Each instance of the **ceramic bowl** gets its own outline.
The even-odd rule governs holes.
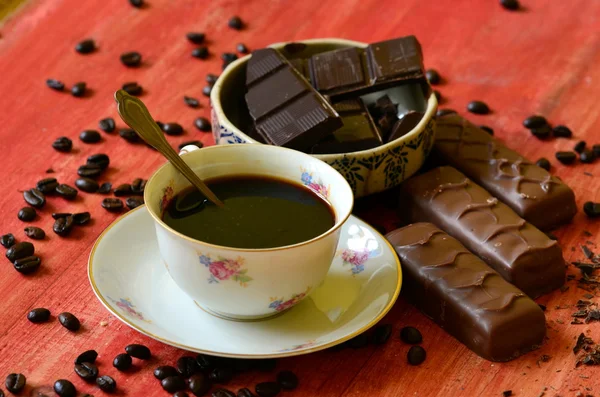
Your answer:
[[[352,192],[346,180],[332,167],[306,154],[293,150],[267,145],[227,145],[197,149],[182,155],[182,159],[203,179],[213,178],[228,175],[260,175],[278,178],[308,187],[326,199],[335,212],[335,225],[325,233],[310,240],[293,245],[264,249],[242,249],[215,245],[196,240],[177,232],[162,221],[161,216],[169,201],[179,192],[189,186],[189,182],[169,163],[161,167],[149,180],[145,188],[144,198],[150,214],[154,219],[159,249],[166,268],[176,284],[205,310],[222,318],[241,320],[252,320],[271,316],[295,305],[311,293],[325,278],[334,256],[342,225],[350,215],[353,204]],[[283,306],[273,304],[274,300],[284,302]]]
[[[357,198],[389,189],[398,185],[404,180],[414,174],[421,166],[432,148],[435,132],[435,114],[437,107],[437,100],[433,94],[428,98],[421,98],[419,102],[414,98],[419,110],[426,113],[419,124],[409,133],[398,139],[373,149],[343,154],[313,155],[317,158],[331,165],[345,177]],[[250,119],[244,97],[245,91],[245,76],[246,64],[250,56],[248,55],[234,62],[223,72],[214,86],[211,93],[212,119],[212,129],[216,144],[260,143],[244,133],[242,126],[250,125]],[[368,44],[359,42],[339,39],[313,39],[299,42],[307,45],[303,51],[295,55],[305,57],[320,52],[349,47],[364,47]],[[287,43],[278,43],[271,46],[285,52],[283,48]],[[393,96],[393,88],[385,93]]]

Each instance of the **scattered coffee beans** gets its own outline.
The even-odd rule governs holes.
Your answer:
[[[420,346],[412,346],[409,350],[407,354],[407,359],[409,364],[412,365],[419,365],[425,361],[426,357],[426,353],[425,349]]]
[[[121,184],[114,189],[114,195],[118,197],[126,196],[131,195],[132,191],[132,188],[130,184]]]
[[[215,84],[218,79],[219,76],[215,75],[216,74],[209,73],[206,77],[206,82],[211,86]]]
[[[276,368],[277,364],[277,360],[275,359],[260,359],[258,360],[253,360],[254,363],[257,369],[264,372],[268,372],[272,371]]]
[[[96,143],[101,142],[102,138],[99,132],[95,130],[85,130],[80,133],[79,137],[82,142],[87,143]]]
[[[528,129],[539,128],[543,126],[548,124],[546,118],[542,116],[538,115],[532,115],[524,120],[523,122],[523,126]]]
[[[126,206],[130,209],[134,209],[144,204],[144,199],[140,197],[128,197],[125,202]]]
[[[117,384],[115,380],[111,377],[107,375],[105,375],[96,379],[96,383],[101,390],[107,393],[111,393],[115,391],[117,386]]]
[[[114,358],[113,362],[113,366],[116,368],[121,371],[125,371],[131,368],[132,364],[132,359],[130,355],[126,353],[121,353]]]
[[[467,106],[467,110],[472,113],[477,114],[487,114],[491,111],[490,110],[487,104],[482,101],[474,100],[476,101],[471,101]]]
[[[54,384],[54,390],[57,395],[61,397],[76,397],[77,393],[76,389],[72,382],[64,379],[58,379]]]
[[[212,90],[212,86],[209,85],[204,87],[203,88],[202,92],[204,96],[210,97],[211,92]]]
[[[24,232],[26,236],[35,240],[41,240],[45,238],[45,233],[41,228],[33,226],[29,226],[24,229]]]
[[[570,138],[572,137],[572,131],[567,127],[563,125],[557,125],[559,126],[555,126],[552,130],[553,137]]]
[[[168,377],[175,376],[179,376],[179,373],[175,367],[169,366],[159,366],[161,367],[157,367],[154,371],[154,375],[158,380],[162,380]]]
[[[139,344],[130,344],[125,347],[125,351],[131,356],[138,359],[147,360],[151,358],[151,352],[149,348],[143,345]]]
[[[20,393],[24,388],[26,384],[26,377],[22,374],[11,373],[13,374],[8,375],[5,382],[5,385],[8,391],[14,394]]]
[[[65,87],[64,83],[58,80],[54,79],[47,79],[46,82],[47,86],[52,89],[58,91],[63,91]]]
[[[282,389],[287,390],[292,390],[297,388],[299,383],[298,378],[293,372],[289,371],[283,371],[277,374],[277,382],[281,387]],[[391,323],[390,326],[391,328]]]
[[[181,376],[177,375],[175,376],[170,376],[162,379],[161,384],[162,388],[167,392],[172,393],[186,389],[186,384],[185,379]]]
[[[36,208],[41,208],[45,206],[46,200],[44,195],[41,191],[36,188],[32,188],[23,192],[23,196],[26,203]]]
[[[99,188],[99,184],[95,180],[88,178],[84,177],[82,178],[78,178],[75,182],[76,187],[80,190],[89,193],[95,193]]]
[[[530,129],[531,134],[540,139],[545,139],[550,137],[552,133],[552,130],[550,126],[546,124],[540,127],[538,127]]]
[[[441,117],[449,114],[453,114],[457,113],[455,110],[451,109],[438,109],[436,113],[436,117]]]
[[[196,361],[195,357],[186,356],[178,358],[176,367],[179,373],[183,376],[187,378],[199,372],[200,372],[200,368]]]
[[[15,244],[8,249],[5,254],[8,260],[13,263],[17,260],[34,255],[35,248],[33,244],[29,242],[21,242]]]
[[[173,136],[175,136],[182,135],[184,131],[183,127],[180,124],[176,123],[165,123],[162,128],[163,132],[168,135]]]
[[[187,39],[192,43],[197,44],[201,44],[203,43],[205,39],[205,35],[204,33],[196,32],[190,32],[186,34]]]
[[[198,373],[191,376],[188,382],[188,385],[192,393],[196,396],[202,396],[209,391],[212,385],[211,381],[202,373]]]
[[[186,392],[180,391],[179,391],[175,393],[174,392],[173,397],[189,397],[189,396]]]
[[[593,151],[589,149],[585,149],[580,155],[580,161],[583,163],[593,163],[596,158],[596,157]]]
[[[215,368],[217,360],[212,356],[207,355],[203,354],[199,354],[196,358],[196,360],[202,372],[207,372],[211,371]]]
[[[141,64],[142,58],[141,54],[138,52],[133,51],[135,52],[131,52],[123,53],[120,57],[120,59],[123,64],[128,67],[137,67]]]
[[[129,95],[138,96],[142,94],[143,89],[141,85],[140,85],[136,82],[128,82],[122,85],[122,89],[128,93]]]
[[[91,363],[95,363],[96,360],[98,356],[97,350],[91,349],[86,351],[85,351],[79,355],[77,357],[74,362],[76,364],[80,364],[86,362]]]
[[[70,152],[72,149],[72,140],[66,137],[59,137],[53,142],[52,147],[56,150],[62,152]]]
[[[200,103],[199,103],[198,99],[192,97],[184,96],[184,100],[185,104],[192,108],[196,108],[200,107]]]
[[[56,188],[58,185],[57,179],[55,178],[44,178],[46,179],[39,180],[36,185],[36,188],[41,191],[45,195],[54,193]]]
[[[585,214],[590,218],[595,218],[600,217],[600,203],[596,203],[589,201],[585,203],[584,204],[583,209]]]
[[[232,369],[225,367],[217,367],[212,370],[209,375],[209,379],[214,382],[219,384],[223,384],[229,382],[233,377],[233,373]]]
[[[95,380],[99,376],[99,371],[97,367],[94,363],[90,362],[82,362],[74,364],[74,372],[80,377],[86,381],[90,382]]]
[[[513,10],[518,10],[520,6],[518,0],[500,0],[500,3],[502,7],[508,10],[515,11]]]
[[[255,388],[256,393],[261,397],[275,397],[281,390],[281,388],[279,384],[275,382],[261,382],[256,385]]]
[[[494,135],[494,131],[491,127],[484,125],[480,125],[479,128],[480,128],[488,133],[488,134],[493,136]]]
[[[234,393],[226,389],[220,388],[219,389],[215,389],[212,393],[212,397],[236,397]]]
[[[94,40],[90,39],[86,39],[78,43],[75,47],[75,51],[81,54],[88,54],[94,51],[96,48]]]
[[[237,397],[257,397],[247,388],[241,388],[243,389],[239,389],[237,393]]]
[[[442,98],[442,97],[441,93],[437,90],[433,90],[433,94],[434,94],[439,104],[440,102],[441,104]]]
[[[368,345],[369,339],[368,335],[366,333],[362,333],[362,334],[356,336],[348,341],[347,344],[350,347],[355,349],[362,348]]]
[[[132,194],[137,195],[143,195],[147,181],[141,178],[137,178],[132,182],[131,187]]]
[[[229,19],[228,24],[229,27],[236,30],[240,30],[243,28],[244,24],[240,17],[238,16],[234,16]]]
[[[189,145],[193,145],[198,147],[201,148],[203,147],[203,143],[201,141],[195,140],[191,140],[193,141],[187,141],[182,143],[178,145],[178,149],[181,151],[185,146]]]
[[[41,262],[40,258],[32,255],[27,257],[21,258],[14,261],[13,265],[15,269],[19,272],[23,274],[30,274],[35,272],[39,269]]]
[[[131,129],[125,128],[127,129],[122,129],[119,131],[119,135],[127,141],[131,143],[136,143],[141,141],[141,140],[137,134],[133,129]]]
[[[592,150],[595,155],[600,158],[600,144],[597,144],[592,146]]]
[[[436,85],[440,84],[441,80],[441,78],[437,70],[431,68],[426,70],[425,74],[428,81],[431,85]]]
[[[74,84],[75,85],[71,88],[71,92],[72,96],[77,97],[83,97],[86,93],[87,88],[87,84],[84,82],[78,82]]]
[[[18,219],[22,221],[27,222],[33,221],[36,217],[37,213],[35,209],[31,207],[25,207],[21,209],[20,209],[18,213]]]
[[[74,224],[79,225],[83,225],[88,224],[91,219],[91,215],[90,213],[86,211],[86,212],[77,213],[72,215]]]
[[[102,201],[101,206],[108,211],[113,212],[118,212],[122,211],[124,205],[122,200],[117,198],[106,198]]]
[[[238,58],[237,54],[233,53],[226,52],[221,54],[221,58],[223,61],[231,63],[232,62],[238,59]]]
[[[15,244],[16,240],[13,234],[12,233],[8,233],[1,236],[0,237],[0,245],[1,245],[7,249],[12,247]]]
[[[142,8],[144,5],[144,0],[129,0],[130,4],[134,7],[138,8]]]
[[[64,198],[68,200],[74,200],[79,192],[74,188],[66,184],[60,184],[56,189],[56,193],[57,193]]]
[[[391,324],[382,324],[376,326],[373,333],[373,343],[377,345],[382,345],[386,343],[389,339],[392,333],[393,328]]]
[[[67,216],[67,217],[56,219],[53,225],[53,231],[58,235],[62,237],[65,237],[69,235],[72,229],[74,224],[72,216]]]
[[[586,142],[584,141],[580,141],[575,145],[573,150],[578,153],[582,153],[585,150],[586,146]]]
[[[97,192],[97,193],[104,194],[108,194],[111,192],[112,188],[112,184],[110,182],[106,182],[101,184]]]
[[[106,169],[109,165],[110,163],[110,159],[108,155],[101,153],[100,154],[96,154],[92,155],[87,158],[87,164],[93,164],[99,166],[102,170]]]
[[[100,165],[92,163],[88,163],[79,167],[77,172],[79,176],[86,178],[95,178],[101,175],[104,170]]]
[[[400,339],[404,342],[410,344],[418,344],[422,342],[422,336],[419,330],[413,327],[408,326],[410,327],[405,327],[401,329],[400,334]]]
[[[72,314],[68,312],[63,312],[58,315],[58,319],[61,325],[67,329],[74,332],[79,330],[81,325],[79,319],[75,316]]]
[[[577,157],[575,153],[576,152],[564,151],[560,151],[555,154],[556,159],[563,164],[568,165],[574,163]]]
[[[542,157],[538,160],[537,160],[535,164],[540,167],[546,170],[546,171],[550,171],[551,167],[551,165],[548,159]]]
[[[35,323],[43,323],[48,321],[50,317],[50,313],[51,314],[49,310],[45,308],[34,308],[36,309],[32,309],[27,315],[27,318],[30,322]]]
[[[210,122],[204,117],[199,117],[195,119],[194,124],[198,130],[202,131],[203,132],[209,132],[212,130]]]
[[[207,47],[203,46],[196,48],[194,48],[191,52],[192,57],[200,59],[205,59],[209,57],[209,51]]]
[[[236,47],[236,51],[240,53],[245,54],[249,53],[249,51],[246,45],[242,43],[238,43]]]
[[[105,132],[110,133],[114,131],[116,127],[116,125],[114,119],[109,117],[104,119],[100,120],[98,124],[99,129]]]

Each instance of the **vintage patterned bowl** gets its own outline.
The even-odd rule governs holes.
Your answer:
[[[433,144],[435,129],[435,114],[437,107],[437,100],[433,94],[421,104],[425,115],[419,124],[409,133],[398,139],[373,149],[344,154],[314,155],[332,166],[344,176],[350,185],[356,198],[386,190],[396,186],[412,175],[421,167]],[[215,84],[211,92],[212,122],[213,135],[217,144],[252,143],[259,143],[244,133],[240,126],[249,125],[249,116],[244,98],[245,88],[245,66],[250,56],[246,56],[229,65]],[[314,39],[300,42],[307,44],[302,55],[307,56],[314,53],[353,46],[366,47],[364,43],[340,39]],[[282,50],[286,43],[278,43],[271,46]]]

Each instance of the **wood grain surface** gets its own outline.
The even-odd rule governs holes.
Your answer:
[[[209,116],[208,100],[201,95],[205,74],[221,72],[220,52],[233,51],[239,41],[254,49],[276,41],[323,37],[340,37],[370,42],[415,33],[423,45],[427,66],[437,68],[446,80],[439,88],[445,100],[441,105],[463,112],[469,100],[484,99],[494,111],[488,116],[468,116],[473,121],[493,127],[498,137],[533,160],[543,156],[552,160],[554,172],[575,189],[579,208],[588,200],[600,201],[600,163],[562,166],[553,159],[556,150],[571,150],[578,139],[600,144],[600,66],[600,2],[592,0],[523,0],[523,11],[505,12],[496,1],[448,0],[347,0],[325,1],[148,0],[147,8],[135,9],[125,0],[32,0],[0,26],[0,164],[0,234],[11,232],[23,242],[25,224],[17,219],[17,211],[25,205],[20,191],[32,187],[51,167],[59,180],[73,185],[77,168],[89,154],[104,152],[111,156],[111,167],[102,179],[117,184],[149,176],[164,160],[143,145],[130,145],[116,134],[104,134],[100,144],[84,144],[77,138],[81,129],[96,128],[100,118],[117,116],[112,93],[125,82],[136,81],[144,87],[143,99],[157,119],[180,122],[186,129],[184,136],[168,138],[173,145],[197,138],[210,145],[212,137],[196,130],[192,122],[198,115]],[[72,380],[80,391],[103,395],[95,386],[85,384],[73,372],[73,359],[81,350],[97,348],[101,372],[115,376],[120,396],[167,396],[151,374],[158,364],[172,364],[183,352],[141,336],[111,316],[94,297],[86,276],[87,257],[93,241],[117,216],[101,209],[102,195],[81,193],[74,203],[51,197],[32,225],[40,226],[49,234],[44,241],[34,243],[44,262],[39,273],[26,277],[16,272],[6,259],[0,259],[0,379],[12,372],[24,372],[30,385],[23,396],[62,377]],[[496,396],[509,389],[517,396],[551,396],[600,395],[597,367],[576,367],[572,346],[581,331],[600,342],[600,323],[570,325],[573,304],[585,293],[571,280],[567,292],[558,291],[537,300],[547,306],[548,339],[542,348],[510,363],[498,364],[480,359],[401,299],[383,321],[394,325],[394,335],[386,346],[323,352],[279,361],[278,368],[297,372],[302,385],[288,396]],[[578,244],[597,243],[600,221],[590,221],[580,212],[573,223],[556,231],[567,261],[584,259]],[[540,142],[521,127],[522,119],[533,113],[544,114],[553,124],[567,124],[576,137]],[[113,357],[131,342],[145,343],[153,350],[154,360],[127,374],[118,373],[111,365]],[[94,223],[77,229],[69,238],[60,238],[51,231],[53,211],[91,211]],[[397,338],[401,326],[414,325],[422,331],[428,359],[418,368],[406,364],[407,346]],[[358,206],[360,216],[391,227],[395,220],[378,196]],[[187,31],[205,31],[213,56],[205,62],[189,56],[193,46],[184,38]],[[82,99],[46,88],[46,78],[60,79],[69,86],[85,80],[92,94]],[[238,376],[228,387],[233,390],[274,378],[275,374],[251,372]],[[68,310],[82,319],[83,330],[71,334],[58,324],[55,315]],[[48,307],[54,315],[50,323],[38,325],[27,322],[26,312],[33,307]],[[119,61],[120,53],[135,50],[143,53],[143,66],[128,70]],[[95,39],[99,48],[95,53],[83,56],[74,51],[75,44],[86,37]],[[74,140],[74,151],[67,154],[54,151],[50,144],[61,135]],[[227,28],[227,19],[237,13],[248,23],[241,33]],[[194,111],[183,104],[183,94],[201,98],[202,108]],[[567,273],[579,276],[577,269],[570,265]],[[539,360],[542,354],[550,357],[546,363]]]

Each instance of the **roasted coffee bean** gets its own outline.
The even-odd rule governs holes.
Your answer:
[[[209,355],[203,354],[197,354],[199,355],[195,358],[202,372],[208,372],[212,370],[216,367],[217,363],[217,359],[214,357]]]
[[[232,360],[231,366],[233,369],[235,374],[236,373],[241,373],[255,369],[254,363],[253,361],[255,360],[243,359],[229,359]],[[221,362],[219,366],[224,366]]]
[[[119,131],[119,135],[127,141],[131,143],[136,143],[141,141],[141,140],[137,134],[133,129],[131,129],[125,128],[127,129],[122,129]]]
[[[92,163],[89,163],[82,165],[79,167],[77,172],[79,176],[86,178],[95,178],[101,175],[104,170],[100,165]]]
[[[365,333],[361,333],[363,334],[358,335],[351,339],[347,342],[348,346],[355,349],[362,348],[368,345],[369,339],[368,335]]]
[[[168,135],[173,136],[177,136],[183,134],[184,130],[182,126],[180,124],[176,123],[165,123],[162,128],[163,132]]]
[[[192,97],[184,96],[184,100],[185,104],[192,108],[196,108],[200,107],[200,103],[198,99]]]
[[[143,195],[147,181],[141,178],[135,178],[131,185],[131,190],[132,194],[139,195]]]
[[[236,46],[236,51],[240,53],[245,54],[249,53],[249,51],[247,47],[244,43],[238,43]]]
[[[110,182],[106,182],[101,184],[97,192],[97,193],[104,194],[108,194],[111,192],[112,188],[112,184]]]
[[[132,191],[131,185],[129,184],[121,184],[114,189],[114,195],[118,197],[126,196],[131,195]]]
[[[137,96],[141,95],[143,90],[142,86],[140,85],[136,82],[128,82],[124,84],[123,83],[122,89],[130,95]]]
[[[18,219],[22,221],[27,222],[33,221],[36,217],[37,213],[35,209],[31,207],[24,207],[18,211]]]
[[[412,346],[409,350],[407,354],[407,360],[410,365],[415,365],[413,366],[419,365],[425,361],[426,357],[426,353],[425,349],[420,346],[416,345],[417,346]]]
[[[202,92],[204,96],[210,97],[211,92],[212,90],[212,86],[209,85],[204,87],[203,88]]]
[[[107,393],[111,393],[115,391],[117,386],[117,384],[115,380],[111,377],[107,375],[105,375],[96,379],[96,383],[101,390]]]
[[[578,153],[582,153],[586,148],[586,142],[584,141],[580,141],[575,145],[573,150]]]
[[[277,360],[275,359],[261,359],[257,360],[254,360],[257,369],[264,372],[268,372],[272,371],[276,368],[277,364]]]
[[[224,367],[217,367],[212,370],[209,375],[209,379],[214,382],[216,383],[223,384],[229,382],[233,377],[233,373],[232,369]]]
[[[75,364],[80,364],[85,362],[90,363],[95,363],[96,360],[98,356],[97,350],[91,349],[86,351],[85,351],[77,356],[77,357],[74,361]]]
[[[436,117],[441,117],[449,114],[453,114],[457,113],[455,110],[451,109],[438,109],[436,113]]]
[[[99,184],[95,180],[88,178],[83,177],[85,178],[78,178],[75,182],[76,187],[80,190],[89,193],[95,193],[99,188]]]
[[[44,178],[46,179],[39,180],[36,185],[37,189],[41,191],[44,194],[50,194],[54,193],[56,188],[58,185],[57,179],[55,178]]]
[[[518,0],[500,0],[500,3],[502,7],[508,10],[515,11],[513,10],[518,10],[520,6]]]
[[[86,381],[90,382],[95,380],[99,376],[99,371],[97,367],[94,363],[88,362],[83,362],[81,363],[76,363],[74,366],[74,372],[80,377]]]
[[[200,372],[200,368],[196,361],[195,357],[186,356],[178,358],[176,367],[180,374],[185,377],[189,377],[194,374]]]
[[[597,144],[592,146],[592,150],[595,155],[600,158],[600,144]]]
[[[210,390],[212,383],[207,377],[207,376],[201,373],[198,373],[191,376],[188,382],[189,387],[192,393],[196,396],[202,396]]]
[[[45,232],[41,228],[33,226],[29,226],[24,229],[24,232],[26,236],[35,240],[41,240],[45,238]]]
[[[243,389],[239,389],[237,393],[237,397],[257,397],[247,388],[241,388]]]
[[[596,203],[589,201],[585,203],[584,204],[583,209],[585,214],[590,218],[595,218],[600,217],[600,203]]]
[[[86,94],[87,84],[84,82],[76,82],[71,89],[71,92],[72,96],[77,97],[82,97]]]
[[[215,389],[212,393],[212,397],[236,397],[236,395],[232,392],[226,389],[220,388],[219,389]]]
[[[563,164],[568,165],[574,163],[577,157],[575,153],[576,152],[564,151],[560,151],[555,154],[556,159],[560,161]]]
[[[580,161],[583,163],[593,163],[596,158],[596,157],[593,151],[589,149],[585,149],[580,155]]]
[[[86,39],[78,43],[75,47],[75,51],[82,54],[88,54],[94,51],[96,47],[95,44],[94,40],[90,39]]]
[[[68,200],[74,200],[76,197],[78,193],[77,189],[73,188],[73,187],[66,184],[61,184],[56,188],[56,192],[64,198]]]
[[[30,274],[36,272],[39,268],[41,264],[41,259],[37,256],[30,256],[18,259],[13,262],[14,269],[23,274]]]
[[[203,43],[205,39],[205,35],[204,33],[196,32],[190,32],[186,34],[187,39],[192,43],[197,44],[201,44]]]
[[[91,215],[90,213],[86,211],[86,212],[77,213],[72,215],[73,217],[73,222],[77,225],[84,225],[88,223],[91,219]]]
[[[22,374],[12,373],[6,377],[5,385],[8,391],[14,394],[20,393],[24,388],[26,384],[26,377]]]
[[[149,360],[151,357],[151,352],[149,348],[143,345],[139,344],[130,344],[125,347],[125,351],[131,356],[138,359],[145,360]]]
[[[555,126],[552,130],[552,133],[554,137],[570,138],[572,137],[572,131],[567,127],[563,125],[557,125],[559,126]]]
[[[281,388],[279,384],[275,382],[260,382],[255,387],[255,392],[261,397],[273,397],[279,394]]]
[[[37,208],[41,208],[45,206],[46,200],[44,195],[41,191],[36,188],[32,188],[23,192],[23,196],[25,201],[31,206]]]
[[[70,152],[72,149],[72,140],[66,137],[59,137],[53,142],[52,147],[56,150],[62,152]]]
[[[441,104],[442,98],[442,97],[441,93],[437,90],[433,90],[433,94],[434,94],[439,104],[440,102]]]
[[[0,237],[0,244],[7,249],[12,247],[15,243],[16,241],[14,236],[12,233],[8,233],[3,235]]]
[[[106,198],[102,201],[101,205],[103,208],[111,212],[118,212],[122,211],[123,207],[123,202],[121,199],[115,198]]]
[[[87,160],[87,164],[94,164],[99,166],[102,170],[106,169],[109,165],[110,163],[110,159],[108,155],[101,153],[97,154],[95,154],[88,157]]]
[[[74,332],[79,330],[81,325],[79,319],[75,316],[72,314],[68,312],[63,312],[58,315],[58,319],[61,325],[67,329]]]
[[[186,389],[186,384],[185,380],[182,376],[176,375],[178,376],[170,376],[165,378],[161,380],[161,385],[164,390],[170,393],[172,393]]]
[[[76,389],[72,382],[64,379],[58,379],[54,384],[54,390],[57,395],[61,397],[76,397],[77,393]]]
[[[48,321],[50,317],[50,313],[51,314],[49,310],[45,308],[34,308],[36,309],[32,309],[27,315],[27,318],[30,322],[35,323],[43,323]]]
[[[21,242],[15,244],[8,249],[5,254],[8,260],[13,263],[17,260],[34,255],[35,249],[33,244],[29,242]]]
[[[65,237],[69,235],[73,227],[74,222],[73,221],[73,217],[71,216],[67,216],[67,217],[56,219],[53,225],[53,230],[56,234],[60,236]]]
[[[382,345],[386,343],[389,339],[392,333],[393,328],[391,324],[382,324],[376,326],[373,333],[373,343],[377,345]]]
[[[211,86],[215,84],[218,79],[219,76],[218,76],[214,74],[210,73],[206,75],[206,82]]]
[[[113,366],[116,368],[121,371],[125,371],[131,368],[132,364],[132,359],[130,355],[126,353],[121,353],[114,358],[113,362]]]
[[[487,114],[491,111],[490,110],[487,104],[482,101],[474,100],[476,101],[471,101],[467,106],[467,110],[472,113],[477,114]]]
[[[422,335],[419,330],[413,327],[408,326],[403,328],[402,328],[400,332],[400,338],[404,343],[411,344],[418,344],[422,342]]]
[[[99,132],[95,130],[85,130],[80,133],[79,137],[82,142],[87,143],[96,143],[100,142],[102,138]]]
[[[47,79],[46,82],[47,86],[52,89],[58,91],[63,91],[65,87],[64,83],[58,80],[54,79]]]
[[[538,115],[532,115],[524,120],[523,122],[523,126],[528,129],[539,128],[545,125],[548,125],[546,118],[542,116]]]
[[[229,19],[228,24],[229,27],[236,30],[240,30],[244,27],[244,23],[243,22],[239,16],[234,16]]]
[[[135,52],[131,52],[123,53],[120,57],[120,59],[123,64],[128,67],[137,67],[141,64],[142,58],[141,54],[138,52],[133,51]]]
[[[114,131],[116,127],[116,125],[114,119],[110,117],[103,119],[99,121],[98,125],[99,129],[105,132],[110,133]]]
[[[202,59],[207,59],[209,56],[209,51],[207,47],[203,46],[200,47],[196,48],[194,48],[191,52],[191,56],[195,58]]]
[[[211,127],[211,123],[204,117],[199,117],[195,119],[194,124],[198,130],[202,131],[203,132],[210,132],[212,128]]]
[[[531,134],[540,139],[545,139],[550,137],[552,133],[552,130],[550,126],[546,124],[540,127],[538,127],[530,129]]]
[[[144,5],[144,0],[129,0],[130,4],[135,7],[138,8],[142,8]]]
[[[491,127],[484,125],[480,125],[479,128],[487,132],[488,134],[493,136],[494,135],[494,131]]]
[[[195,140],[191,140],[193,141],[187,141],[180,144],[178,146],[179,151],[181,151],[185,146],[192,145],[202,148],[203,147],[203,143],[201,141]]]
[[[175,393],[174,392],[173,397],[189,397],[188,393],[181,391],[179,391]]]
[[[157,367],[154,371],[154,375],[158,380],[162,380],[168,377],[175,376],[179,376],[179,373],[175,367],[170,366],[166,365],[168,366],[161,366]]]
[[[281,387],[282,389],[287,390],[291,390],[296,389],[299,383],[298,377],[294,373],[290,371],[283,371],[277,374],[277,382]],[[389,325],[391,329],[391,324],[389,324]]]
[[[238,59],[238,58],[237,54],[233,53],[226,52],[221,54],[221,59],[226,62],[232,62]]]
[[[436,85],[440,84],[441,80],[441,78],[437,70],[430,68],[425,71],[426,78],[431,85]]]
[[[144,204],[144,199],[140,197],[128,197],[125,202],[126,206],[130,209],[134,209]]]
[[[538,160],[537,160],[535,164],[540,167],[546,170],[546,171],[550,171],[551,167],[549,160],[543,157]]]

